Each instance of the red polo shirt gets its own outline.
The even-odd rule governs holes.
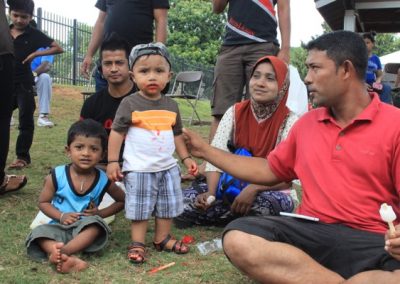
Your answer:
[[[301,180],[303,191],[302,202],[298,210],[300,214],[318,217],[324,223],[342,223],[354,228],[379,233],[387,232],[388,225],[380,219],[379,210],[382,203],[387,203],[392,206],[400,222],[400,109],[381,102],[375,93],[368,107],[349,125],[343,128],[338,125],[327,108],[319,108],[309,112],[300,118],[290,131],[288,138],[277,146],[268,157],[268,162],[274,174],[285,182],[297,178]]]

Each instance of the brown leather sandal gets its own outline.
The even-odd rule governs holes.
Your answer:
[[[4,178],[4,180],[0,187],[0,195],[4,195],[4,194],[16,191],[20,189],[26,185],[27,181],[27,179],[25,175],[19,175],[21,176],[13,175],[5,175]]]
[[[146,260],[146,251],[145,244],[140,242],[132,242],[128,247],[128,252],[127,256],[130,262],[134,263],[135,264],[141,264],[145,262]]]
[[[185,254],[189,252],[190,248],[181,241],[172,239],[172,236],[169,234],[164,240],[159,243],[152,242],[156,250],[159,251],[173,252],[177,254]],[[171,248],[166,248],[166,246],[169,241],[173,242],[174,240],[174,243]]]
[[[17,159],[9,165],[8,168],[8,169],[12,170],[10,169],[18,170],[22,170],[22,169],[27,167],[29,163],[26,161],[22,159]]]

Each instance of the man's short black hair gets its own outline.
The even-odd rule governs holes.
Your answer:
[[[27,13],[32,16],[33,16],[34,8],[34,2],[31,0],[7,0],[7,3],[10,11],[20,11],[26,13]]]
[[[106,38],[103,42],[100,47],[100,60],[102,60],[102,55],[103,51],[112,51],[121,50],[125,51],[125,56],[127,60],[129,60],[130,48],[128,42],[117,34],[118,33],[112,32],[109,37]]]
[[[92,119],[85,119],[80,121],[73,123],[68,131],[67,140],[67,145],[70,146],[77,136],[81,136],[95,138],[100,138],[103,152],[106,151],[107,147],[108,136],[106,131],[102,125],[98,122]]]
[[[306,49],[309,51],[313,50],[326,51],[327,56],[334,61],[337,68],[339,68],[348,59],[353,65],[360,80],[364,80],[368,61],[368,52],[364,40],[359,34],[348,31],[335,31],[323,35],[311,41],[307,44]]]

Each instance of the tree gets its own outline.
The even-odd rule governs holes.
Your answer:
[[[301,79],[304,79],[307,73],[307,69],[305,63],[306,58],[307,56],[307,52],[305,48],[303,42],[300,47],[295,47],[291,48],[291,60],[290,64],[291,64],[297,68]]]
[[[218,15],[212,13],[212,5],[210,1],[204,0],[170,0],[171,8],[169,11],[168,19],[169,33],[167,45],[171,54],[177,57],[183,58],[191,62],[194,62],[199,65],[204,65],[213,66],[215,62],[222,39],[226,18],[226,14]]]
[[[391,53],[400,49],[400,39],[394,35],[386,33],[381,33],[383,34],[378,34],[375,38],[375,46],[374,53],[380,56]]]

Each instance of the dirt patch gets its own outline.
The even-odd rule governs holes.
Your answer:
[[[84,89],[84,88],[80,86],[58,85],[53,85],[53,93],[54,93],[60,96],[72,98],[77,99],[82,99],[82,96],[81,91],[85,90]]]

